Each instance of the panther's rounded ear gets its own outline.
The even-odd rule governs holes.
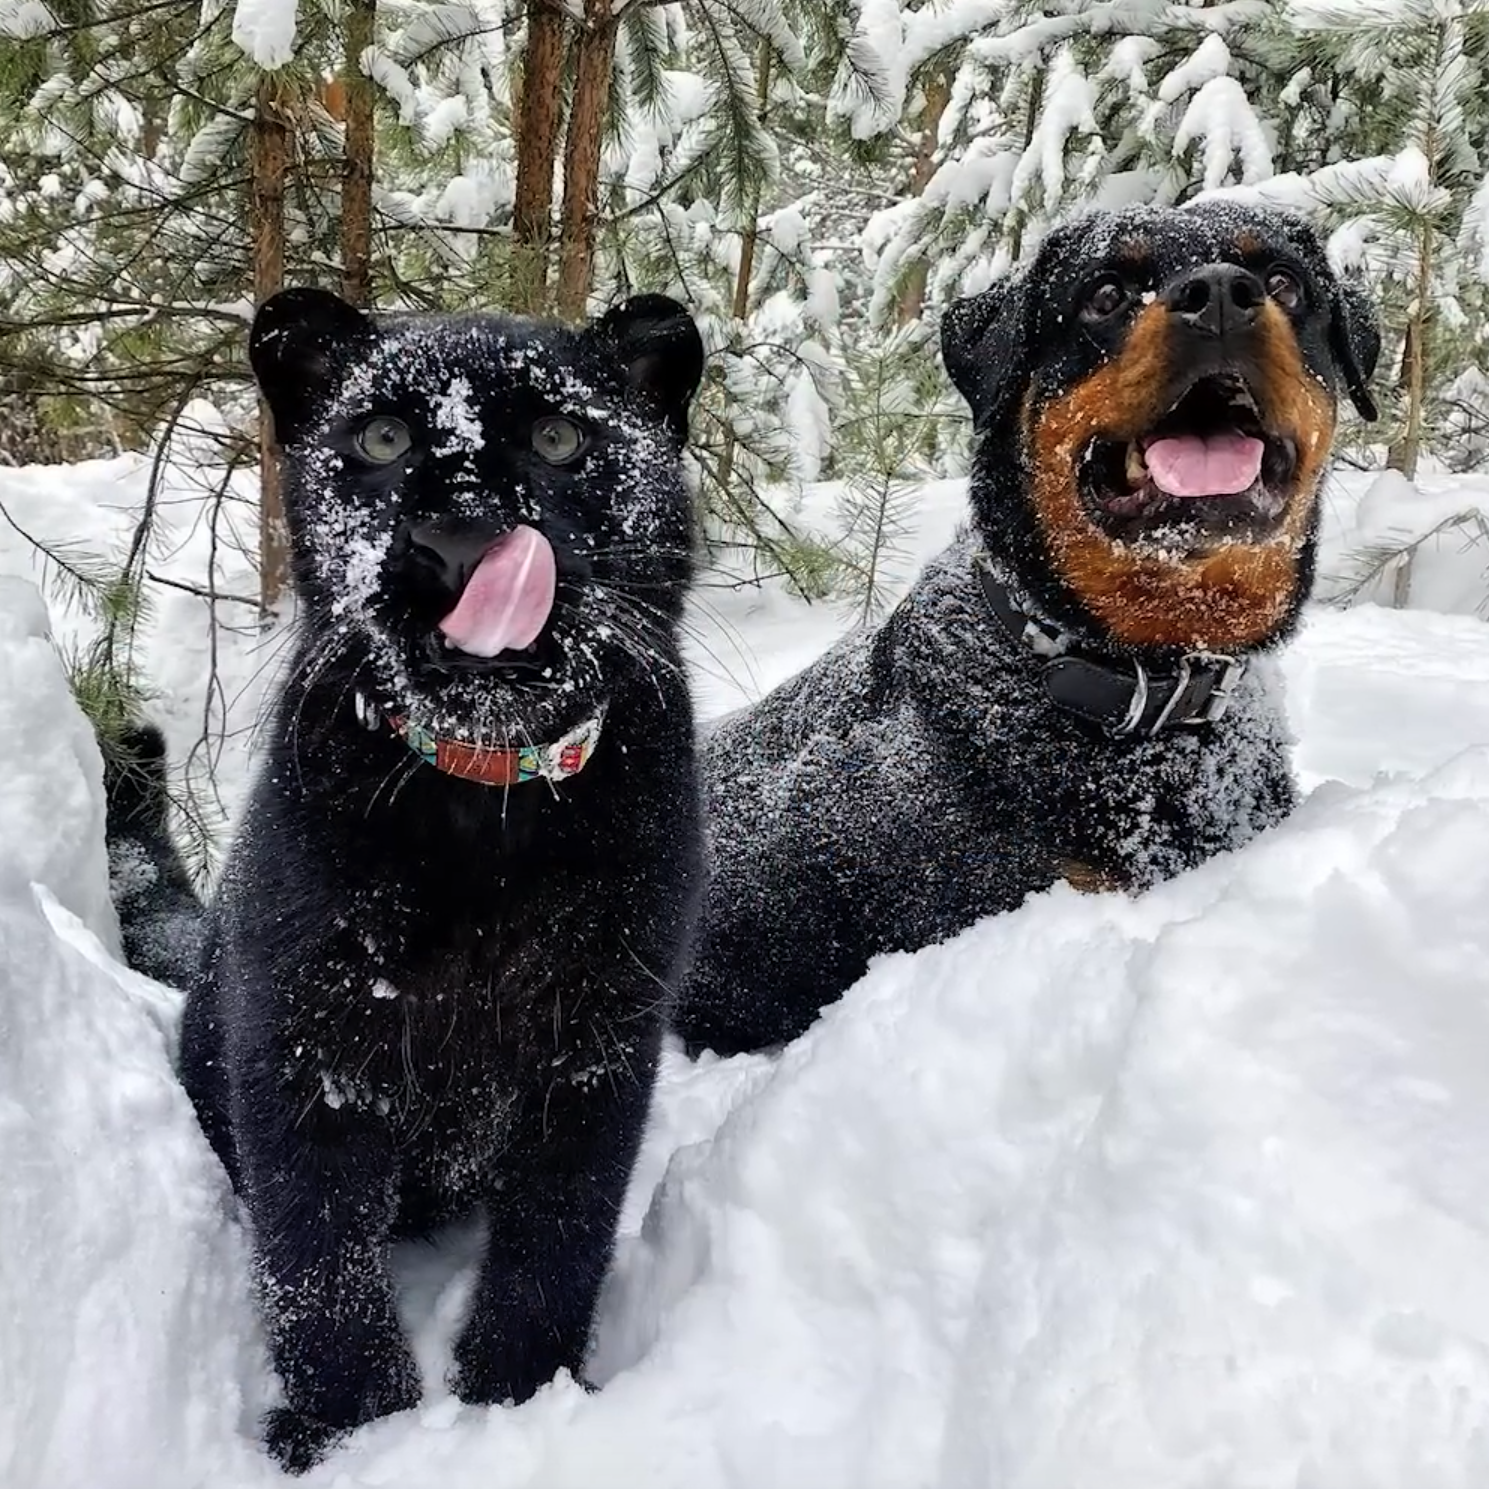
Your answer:
[[[1342,277],[1337,281],[1331,297],[1330,348],[1352,402],[1362,418],[1372,422],[1379,418],[1379,409],[1367,385],[1378,363],[1382,343],[1377,312],[1361,281],[1353,277]]]
[[[970,407],[976,430],[1000,421],[1020,385],[1019,369],[1024,366],[1026,275],[1021,273],[995,284],[976,295],[953,301],[943,313],[941,324],[942,358],[949,376]]]
[[[298,439],[330,393],[352,357],[364,350],[375,334],[371,317],[329,291],[301,286],[278,292],[258,307],[249,335],[249,357],[256,381],[272,412],[277,442],[290,445]]]
[[[694,320],[683,305],[667,296],[652,293],[637,295],[610,309],[590,328],[589,334],[608,347],[622,364],[628,381],[659,405],[675,444],[680,448],[686,441],[688,408],[701,379],[704,359],[702,340]]]

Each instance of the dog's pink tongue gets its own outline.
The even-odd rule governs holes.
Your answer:
[[[470,655],[489,658],[507,650],[527,648],[537,640],[553,608],[556,584],[556,562],[551,544],[534,528],[519,525],[495,543],[482,557],[455,606],[440,623],[440,630],[452,644]]]
[[[1233,431],[1208,437],[1189,435],[1156,439],[1145,448],[1144,457],[1151,480],[1167,495],[1182,497],[1199,497],[1239,493],[1249,488],[1259,477],[1264,453],[1263,441]]]

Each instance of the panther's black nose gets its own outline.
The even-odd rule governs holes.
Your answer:
[[[1214,263],[1180,274],[1163,289],[1161,299],[1168,310],[1196,332],[1217,338],[1255,324],[1266,297],[1265,287],[1258,276],[1239,266],[1223,263]]]
[[[410,523],[405,530],[409,557],[423,568],[452,594],[459,594],[482,558],[501,535],[485,524],[426,523]]]

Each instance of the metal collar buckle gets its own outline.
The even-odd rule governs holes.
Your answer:
[[[1205,652],[1194,652],[1185,656],[1180,663],[1187,681],[1189,663],[1194,662],[1219,669],[1220,674],[1204,703],[1194,716],[1183,722],[1197,724],[1215,722],[1225,715],[1233,699],[1234,691],[1244,675],[1245,663],[1231,655]]]
[[[1178,671],[1165,703],[1151,725],[1140,731],[1147,737],[1154,737],[1172,723],[1177,726],[1197,726],[1218,721],[1228,710],[1235,689],[1244,673],[1245,663],[1229,655],[1198,651],[1180,657]],[[1134,662],[1135,684],[1132,699],[1123,718],[1109,727],[1114,735],[1124,736],[1138,733],[1150,699],[1151,684],[1148,672],[1140,662]],[[1187,694],[1196,666],[1218,670],[1219,676],[1202,704],[1192,714],[1177,719],[1173,717],[1181,699]]]

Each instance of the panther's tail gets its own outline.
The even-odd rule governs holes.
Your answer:
[[[204,930],[204,912],[187,868],[170,834],[165,739],[153,725],[129,726],[105,748],[106,831],[110,863],[112,895],[120,921],[126,961],[130,967],[172,986],[186,985],[198,963]]]

